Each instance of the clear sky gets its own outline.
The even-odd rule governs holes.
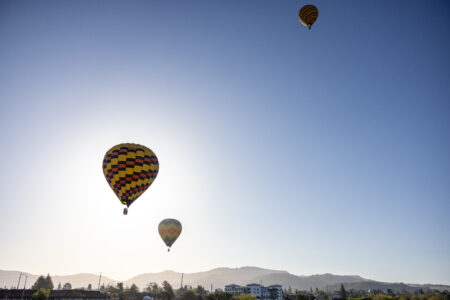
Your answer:
[[[357,274],[374,280],[450,284],[450,1],[311,1],[321,12],[311,31],[300,25],[296,14],[305,1],[282,0],[186,1],[0,1],[0,187],[1,269],[56,275],[84,272],[100,273],[122,281],[140,273],[170,269],[182,272],[204,271],[216,267],[255,266],[286,270],[299,276],[320,273]],[[161,171],[152,186],[131,206],[129,216],[122,216],[122,206],[102,175],[102,157],[111,146],[124,142],[143,143],[158,155]],[[178,218],[183,224],[183,233],[169,254],[157,232],[157,224],[164,218]]]

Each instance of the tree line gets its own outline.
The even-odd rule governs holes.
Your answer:
[[[424,291],[420,288],[413,293],[407,291],[395,292],[391,289],[387,289],[386,291],[380,290],[372,290],[368,291],[351,289],[346,291],[344,284],[341,284],[339,291],[327,292],[316,288],[314,293],[312,288],[308,291],[300,291],[296,290],[293,293],[290,287],[284,290],[284,298],[291,300],[314,300],[312,299],[321,300],[450,300],[450,292],[448,291],[430,290]]]
[[[161,286],[154,282],[148,283],[144,289],[140,290],[138,286],[134,283],[129,287],[120,282],[115,285],[102,285],[98,291],[105,293],[113,300],[143,300],[145,296],[149,296],[156,300],[258,300],[255,296],[246,294],[237,296],[230,295],[219,289],[214,292],[206,290],[203,286],[199,285],[195,288],[186,285],[175,290],[168,281],[164,281]],[[365,291],[361,290],[357,291],[352,289],[346,290],[343,284],[341,284],[340,290],[329,293],[316,288],[314,292],[312,288],[308,291],[292,291],[291,287],[284,290],[284,300],[390,300],[450,300],[450,293],[447,291],[430,290],[424,291],[419,288],[413,294],[406,291],[400,292],[395,292],[390,289],[386,291],[378,290]],[[49,298],[50,290],[54,290],[54,284],[49,274],[46,276],[40,275],[30,289],[36,290],[33,296],[33,300],[44,300]],[[58,283],[57,290],[69,290],[73,288],[68,281],[66,284]],[[84,290],[92,290],[92,283],[85,288],[80,288]]]
[[[52,280],[49,274],[45,277],[43,275],[39,276],[31,288],[32,289],[38,290],[42,288],[45,289],[52,290],[54,289],[54,285]],[[59,283],[57,289],[60,290],[68,290],[72,289],[72,285],[68,282],[63,284]],[[90,284],[89,283],[88,290],[92,289],[92,285]]]

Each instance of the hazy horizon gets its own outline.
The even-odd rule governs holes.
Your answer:
[[[220,266],[222,267],[216,267],[205,270],[202,270],[190,272],[185,272],[181,270],[176,270],[170,269],[155,271],[149,271],[133,275],[127,278],[122,278],[116,281],[125,281],[130,279],[136,276],[149,273],[151,274],[158,273],[171,272],[187,274],[194,273],[199,273],[219,269],[233,269],[252,268],[270,270],[281,272],[287,272],[294,275],[301,276],[323,275],[328,274],[336,275],[353,276],[361,276],[357,274],[340,274],[324,273],[318,274],[320,273],[314,274],[296,274],[292,273],[287,270],[283,270],[264,268],[265,267],[251,266],[229,267]],[[25,270],[15,270],[9,269],[11,270],[0,269],[0,270],[5,271],[22,272],[29,273],[35,275],[44,275],[49,274],[52,276],[63,276],[76,275],[87,274],[100,275],[100,273],[96,274],[87,272],[76,273],[58,274],[50,274],[49,272],[45,272],[41,274],[34,274]],[[103,277],[104,276],[111,277],[106,274],[101,273]],[[115,279],[114,277],[110,279]]]
[[[182,270],[189,273],[224,266],[254,265],[299,274],[354,274],[380,281],[450,283],[450,55],[450,1],[311,1],[319,10],[319,18],[310,30],[301,25],[296,14],[306,1],[237,0],[229,1],[80,1],[62,0],[23,1],[1,0],[0,5],[0,127],[1,131],[0,216],[1,240],[0,269],[24,270],[36,274],[100,273],[122,279],[151,270]],[[160,163],[159,174],[150,188],[131,206],[128,216],[122,216],[122,205],[105,180],[102,170],[103,155],[114,145],[125,142],[143,144],[154,151]],[[183,224],[183,232],[168,253],[157,231],[160,220],[176,217]]]
[[[198,280],[199,274],[225,270],[234,271],[247,271],[254,272],[255,269],[266,273],[263,274],[287,274],[302,278],[328,275],[340,277],[352,278],[353,282],[371,282],[375,279],[369,278],[364,278],[357,274],[334,274],[330,273],[314,274],[296,274],[292,273],[287,270],[278,270],[270,269],[254,266],[243,266],[239,267],[221,267],[194,272],[186,272],[174,270],[166,270],[155,272],[146,272],[134,275],[128,278],[122,278],[118,279],[103,273],[101,275],[101,283],[106,285],[114,285],[120,281],[128,286],[133,283],[137,284],[141,288],[145,287],[148,282],[147,281],[142,286],[142,276],[149,275],[153,275],[164,276],[159,278],[159,283],[165,280],[170,281],[174,279],[172,274],[184,274],[185,282],[189,283],[194,277],[194,281]],[[36,277],[41,275],[45,276],[48,274],[50,275],[55,286],[59,282],[63,283],[67,281],[73,284],[71,285],[77,288],[77,284],[75,284],[68,279],[63,282],[61,282],[61,277],[70,277],[77,276],[78,287],[86,287],[84,284],[80,285],[80,281],[86,281],[85,276],[94,276],[95,278],[99,278],[100,274],[88,273],[64,274],[52,274],[47,273],[43,274],[33,274],[25,271],[13,270],[0,270],[0,271],[28,273],[29,274]],[[450,284],[446,283],[420,282],[398,282],[376,281],[377,282],[390,283],[394,284],[399,283],[415,285],[437,285],[450,286]],[[246,277],[244,274],[245,281],[252,282],[255,278],[250,275]],[[225,281],[230,278],[230,273],[226,276],[224,276]],[[204,281],[203,274],[199,277]],[[29,282],[28,287],[33,284],[33,282]],[[276,282],[271,282],[270,284],[279,284]],[[349,283],[351,282],[343,281],[341,283]],[[18,279],[14,277],[14,283]],[[234,283],[231,279],[229,284]],[[168,277],[163,275],[169,273]],[[327,283],[327,285],[331,285],[334,283]],[[154,281],[152,278],[149,282]],[[241,273],[240,277],[244,276]],[[360,277],[361,281],[358,280]]]

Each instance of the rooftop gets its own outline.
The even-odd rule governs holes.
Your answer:
[[[49,298],[84,298],[82,299],[91,298],[109,298],[109,296],[98,291],[86,290],[51,290]],[[0,289],[0,298],[22,298],[22,294],[24,298],[31,298],[32,296],[37,290],[25,289],[27,290],[9,289],[11,290],[5,289]]]

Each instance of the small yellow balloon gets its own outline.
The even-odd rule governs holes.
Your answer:
[[[158,230],[161,237],[164,242],[168,247],[168,251],[170,251],[170,248],[177,239],[181,233],[182,229],[182,225],[181,224],[178,220],[174,219],[166,219],[162,221],[161,221],[158,227]]]

